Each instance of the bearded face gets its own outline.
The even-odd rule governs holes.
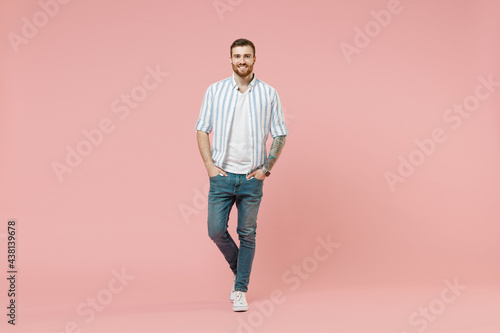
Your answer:
[[[253,53],[253,49],[248,45],[243,46],[238,46],[233,48],[232,52],[231,61],[232,67],[234,72],[241,77],[246,77],[253,73],[253,67],[255,63],[255,58]]]

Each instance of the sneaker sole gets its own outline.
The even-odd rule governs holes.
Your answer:
[[[248,310],[248,306],[244,307],[234,307],[233,305],[233,311],[238,312],[243,312]]]

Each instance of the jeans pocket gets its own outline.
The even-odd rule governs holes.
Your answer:
[[[249,180],[254,180],[261,181],[261,182],[265,180],[263,179],[257,179],[257,178],[253,176],[252,178],[248,179]]]

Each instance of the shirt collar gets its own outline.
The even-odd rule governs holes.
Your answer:
[[[249,84],[249,88],[250,90],[254,88],[257,80],[255,73],[252,73],[254,77],[253,78],[251,82]],[[238,89],[238,85],[236,81],[235,80],[235,73],[233,73],[232,76],[232,80],[233,84],[232,88],[235,89],[235,88]]]

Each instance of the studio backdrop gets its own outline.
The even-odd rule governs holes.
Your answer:
[[[500,45],[500,2],[487,0],[453,2],[420,0],[320,1],[236,1],[224,0],[190,1],[130,0],[126,1],[4,0],[0,6],[2,46],[0,56],[0,244],[3,275],[8,271],[9,220],[15,228],[15,265],[20,321],[43,321],[49,313],[62,324],[50,326],[55,332],[79,310],[84,319],[93,317],[83,301],[109,285],[114,301],[107,311],[125,313],[161,304],[182,304],[193,297],[211,300],[226,292],[232,273],[208,235],[206,222],[209,179],[197,147],[195,125],[207,86],[232,75],[228,48],[236,38],[248,38],[256,45],[255,75],[279,92],[289,133],[283,152],[265,183],[257,230],[257,246],[250,287],[254,298],[267,297],[274,288],[304,292],[346,288],[384,288],[435,285],[456,279],[470,288],[499,284],[500,189]],[[0,282],[2,308],[8,306],[9,279]],[[236,206],[229,221],[230,233],[236,238]],[[12,328],[2,319],[1,326]]]

